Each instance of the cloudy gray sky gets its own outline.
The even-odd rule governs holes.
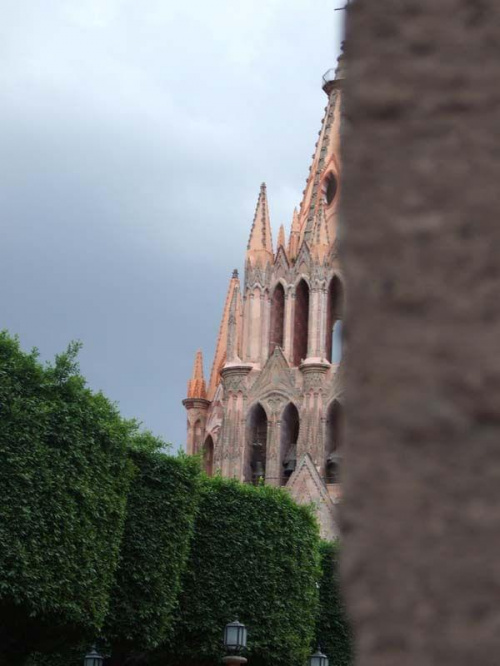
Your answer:
[[[334,65],[340,48],[342,12],[333,12],[342,0],[123,0],[0,0],[0,231],[0,327],[19,335],[24,348],[39,347],[43,359],[52,357],[75,338],[84,342],[80,365],[92,388],[101,389],[120,405],[123,415],[138,417],[149,428],[177,446],[185,442],[185,417],[182,403],[196,348],[203,347],[208,374],[227,284],[233,267],[241,268],[260,183],[266,180],[274,232],[281,223],[289,224],[294,205],[299,203],[326,100],[320,86],[322,72]]]

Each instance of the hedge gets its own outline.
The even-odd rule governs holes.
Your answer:
[[[249,629],[249,660],[252,666],[303,666],[309,653],[314,634],[318,600],[317,583],[320,575],[318,528],[311,509],[297,505],[285,491],[267,486],[255,487],[242,484],[236,481],[215,478],[204,480],[188,566],[183,577],[183,589],[174,633],[167,650],[151,663],[192,665],[216,664],[222,655],[222,630],[226,623],[238,617]]]
[[[320,603],[316,639],[316,643],[320,645],[323,651],[329,658],[331,666],[350,666],[354,663],[353,650],[353,637],[341,595],[339,575],[339,565],[340,547],[338,541],[333,543],[327,542],[321,542],[321,563],[322,575],[319,589]]]
[[[121,419],[115,406],[102,395],[92,393],[79,373],[76,361],[79,345],[74,344],[52,364],[41,365],[36,351],[24,353],[16,339],[1,331],[0,339],[0,501],[0,663],[23,663],[26,652],[63,639],[70,641],[98,631],[107,612],[109,595],[116,567],[125,514],[125,503],[131,468],[125,452],[127,442],[137,425]]]
[[[126,654],[153,649],[165,640],[172,621],[173,612],[178,597],[181,578],[188,556],[198,498],[200,467],[198,460],[185,456],[174,458],[162,454],[138,451],[130,454],[136,471],[128,498],[126,524],[121,548],[119,568],[112,594],[109,615],[104,632],[107,640],[112,646],[114,661],[120,664]]]

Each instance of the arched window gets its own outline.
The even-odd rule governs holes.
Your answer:
[[[272,354],[276,346],[283,348],[284,336],[285,299],[285,292],[282,284],[279,282],[274,291],[271,303],[271,314],[270,337],[269,354]]]
[[[203,449],[203,466],[205,473],[209,476],[213,476],[214,451],[214,445],[213,440],[210,435],[205,442]]]
[[[329,361],[333,363],[339,363],[342,356],[342,323],[344,304],[344,296],[342,284],[338,276],[334,276],[330,283],[328,294],[326,345],[326,356]]]
[[[194,425],[193,434],[193,451],[195,454],[199,452],[201,448],[203,431],[201,420],[197,420]]]
[[[293,351],[294,365],[297,366],[307,357],[308,345],[309,304],[309,288],[305,280],[301,280],[296,289],[294,323],[294,334]]]
[[[327,177],[323,185],[323,191],[324,203],[328,206],[332,205],[336,198],[338,190],[338,181],[336,176],[332,171]]]
[[[248,415],[247,422],[246,461],[244,475],[245,481],[256,483],[256,484],[265,479],[267,450],[267,416],[263,407],[258,403],[252,407]]]
[[[339,483],[342,457],[341,455],[343,431],[343,417],[342,408],[339,402],[335,400],[330,405],[327,412],[325,454],[325,479],[327,484],[332,484]]]
[[[280,461],[280,475],[281,473],[280,485],[285,485],[295,470],[297,462],[297,444],[299,435],[300,423],[298,410],[292,402],[284,410],[281,421]]]

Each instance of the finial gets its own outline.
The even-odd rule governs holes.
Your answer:
[[[232,278],[234,279],[239,277],[239,274],[238,269],[234,269],[232,274]]]
[[[264,182],[262,182],[261,186],[261,190],[266,190],[266,183]]]

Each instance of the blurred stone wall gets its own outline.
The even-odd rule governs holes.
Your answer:
[[[490,0],[355,0],[348,13],[344,154],[342,253],[347,284],[346,404],[347,428],[343,522],[344,540],[343,572],[349,607],[357,633],[358,666],[495,666],[500,663],[500,1]]]

